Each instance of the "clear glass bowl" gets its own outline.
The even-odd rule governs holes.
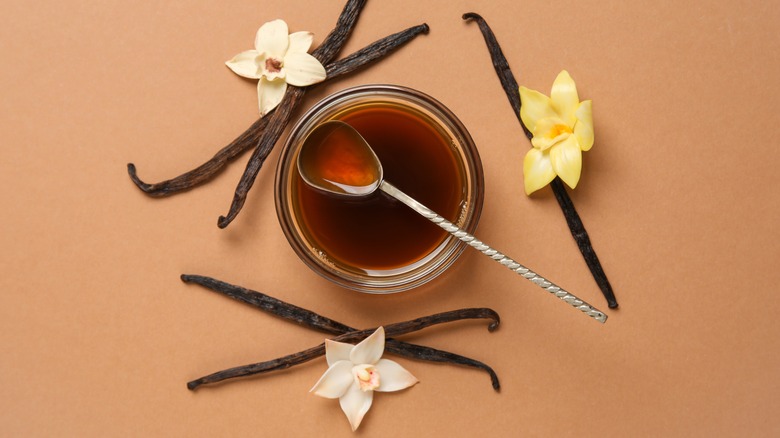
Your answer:
[[[393,85],[364,85],[340,91],[315,104],[292,129],[280,157],[275,179],[275,200],[278,219],[287,239],[296,253],[306,265],[325,278],[349,289],[371,293],[389,293],[403,291],[423,285],[440,275],[452,265],[466,247],[459,240],[443,232],[429,248],[393,266],[364,266],[359,250],[351,259],[335,255],[321,243],[331,236],[318,235],[330,218],[318,217],[319,211],[306,204],[306,190],[310,190],[301,179],[297,170],[296,161],[301,144],[315,126],[323,122],[336,119],[343,120],[371,109],[400,110],[420,123],[423,129],[436,133],[443,141],[444,147],[436,148],[436,153],[449,155],[443,161],[451,164],[456,175],[449,181],[435,181],[450,186],[454,208],[451,213],[437,212],[470,233],[474,233],[481,213],[484,193],[482,167],[478,152],[467,130],[451,111],[430,96],[415,90]],[[362,239],[353,235],[339,235],[340,242],[361,250]],[[404,245],[405,232],[392,237],[394,244]],[[368,260],[379,248],[367,249],[362,254]],[[422,221],[419,226],[439,228],[420,217]],[[409,156],[404,155],[404,160],[415,161],[414,150]],[[388,136],[398,136],[400,132],[386,132]],[[372,232],[381,233],[386,231],[378,227]],[[382,123],[373,123],[381,131]],[[408,241],[410,246],[418,241]],[[388,181],[397,183],[388,176]],[[410,195],[414,196],[413,186]]]

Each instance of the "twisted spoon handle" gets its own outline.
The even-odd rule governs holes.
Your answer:
[[[410,197],[388,182],[383,180],[379,188],[387,194],[400,201],[460,240],[528,280],[599,322],[603,323],[607,320],[607,315],[570,293],[517,262],[485,244],[474,236],[461,229],[419,202]]]

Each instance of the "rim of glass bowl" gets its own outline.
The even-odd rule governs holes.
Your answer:
[[[478,224],[482,209],[484,192],[484,179],[481,161],[478,151],[467,129],[453,113],[437,100],[419,91],[402,86],[382,84],[370,84],[345,89],[324,98],[305,113],[291,130],[280,156],[275,177],[275,204],[278,220],[288,241],[299,258],[315,272],[338,285],[356,291],[378,294],[395,293],[418,287],[436,278],[451,266],[467,246],[454,237],[449,236],[432,252],[412,268],[404,272],[373,276],[366,273],[357,273],[344,269],[307,241],[296,217],[292,203],[292,178],[297,176],[296,159],[301,142],[316,124],[334,117],[355,105],[376,102],[383,102],[408,105],[428,116],[441,127],[453,143],[453,149],[459,156],[466,183],[464,201],[467,205],[462,206],[456,225],[473,234]]]

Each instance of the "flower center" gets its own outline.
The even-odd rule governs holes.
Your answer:
[[[555,124],[550,130],[547,134],[547,138],[554,139],[560,135],[565,134],[572,134],[573,132],[570,127],[564,124]]]
[[[353,367],[353,374],[360,388],[363,392],[374,390],[380,386],[380,376],[374,365],[364,364]]]
[[[550,117],[539,120],[536,125],[533,132],[532,145],[538,150],[545,151],[552,147],[560,142],[565,141],[569,136],[573,134],[572,128],[556,117]]]
[[[265,68],[267,72],[272,73],[277,73],[281,71],[282,65],[282,61],[279,60],[274,58],[267,58],[265,61]]]

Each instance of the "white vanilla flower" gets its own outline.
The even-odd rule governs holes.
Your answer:
[[[255,49],[242,52],[226,63],[229,68],[240,76],[252,79],[259,79],[258,86],[259,105],[261,116],[267,114],[281,102],[288,84],[296,86],[306,86],[323,81],[327,74],[322,64],[308,52],[313,40],[313,34],[309,32],[297,32],[288,35],[288,26],[284,21],[278,19],[262,25],[256,34]]]
[[[384,351],[385,339],[384,327],[379,327],[374,333],[355,346],[326,339],[326,357],[329,368],[311,390],[314,394],[327,398],[339,398],[340,404],[350,423],[353,431],[357,429],[372,403],[373,391],[388,392],[402,390],[415,384],[419,381],[398,363],[381,357]]]

